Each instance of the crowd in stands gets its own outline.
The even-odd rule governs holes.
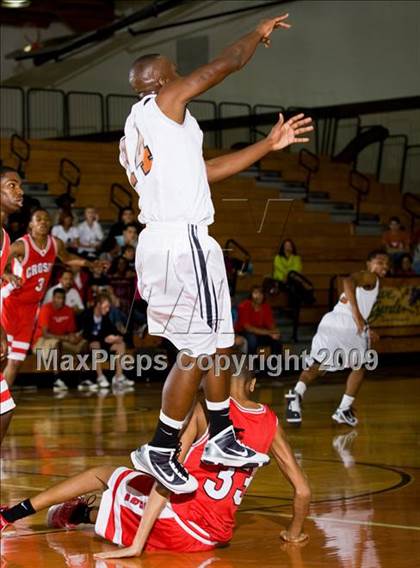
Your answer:
[[[33,337],[32,348],[42,350],[45,354],[52,349],[72,354],[101,349],[121,355],[129,348],[133,348],[133,338],[136,334],[142,336],[146,328],[146,305],[138,295],[135,268],[135,255],[138,238],[142,228],[130,206],[122,209],[117,222],[105,233],[94,207],[85,207],[83,221],[76,225],[72,210],[68,203],[62,203],[51,233],[62,240],[68,250],[91,260],[100,259],[103,263],[95,263],[91,270],[59,265],[55,267],[50,286],[44,298]],[[244,254],[242,259],[226,252],[225,258],[230,290],[233,301],[233,313],[237,346],[245,352],[255,354],[267,347],[276,355],[282,351],[282,340],[269,300],[283,292],[291,309],[293,320],[298,322],[300,309],[315,302],[313,284],[303,273],[303,264],[294,242],[288,238],[281,242],[278,252],[274,257],[272,274],[264,279],[260,286],[254,286],[247,297],[241,301],[235,301],[237,277],[247,273],[252,265],[250,257]],[[398,217],[391,217],[388,228],[383,235],[382,244],[392,259],[392,276],[406,276],[420,274],[420,229],[412,236],[402,227]],[[96,390],[110,387],[100,365],[96,369],[96,381],[81,380],[79,390]],[[133,386],[117,364],[112,381],[113,385]],[[25,231],[16,219],[11,218],[9,229],[15,239],[21,236]],[[54,387],[57,392],[68,388],[56,372]]]

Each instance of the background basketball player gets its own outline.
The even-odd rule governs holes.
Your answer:
[[[12,385],[29,349],[34,331],[38,310],[48,286],[53,265],[57,257],[64,263],[72,266],[93,267],[93,263],[68,252],[60,239],[50,236],[51,221],[48,212],[43,209],[37,209],[32,213],[28,233],[13,243],[10,248],[8,272],[13,273],[17,271],[21,273],[22,281],[20,287],[15,287],[8,285],[2,288],[2,301],[1,324],[6,331],[9,348],[7,365],[4,374],[8,384]]]
[[[6,220],[7,216],[20,209],[23,203],[23,191],[21,187],[22,180],[17,172],[10,168],[2,167],[0,171],[0,181],[1,185],[0,200],[1,231],[0,236],[0,276],[2,285],[6,283],[4,279],[4,272],[7,264],[10,251],[10,239],[3,226]],[[0,370],[0,445],[7,431],[15,404],[9,390],[7,382]],[[2,368],[7,356],[8,349],[6,332],[0,323],[0,364]],[[16,281],[16,277],[10,274],[7,282],[11,284]]]
[[[208,235],[208,225],[213,224],[214,212],[208,183],[225,179],[245,169],[271,151],[281,149],[293,143],[310,141],[298,136],[312,130],[311,119],[298,115],[285,123],[282,116],[266,138],[238,152],[204,161],[202,151],[203,134],[186,107],[189,102],[240,69],[249,61],[259,44],[269,45],[271,32],[280,27],[288,28],[287,14],[261,23],[257,28],[223,51],[219,57],[185,77],[179,75],[174,64],[167,58],[158,54],[146,55],[135,60],[128,79],[141,100],[133,106],[125,126],[125,135],[120,144],[120,162],[125,167],[129,181],[139,194],[140,221],[146,225],[139,238],[136,261],[139,289],[142,296],[148,303],[147,313],[149,333],[166,337],[180,350],[188,350],[170,372],[165,383],[159,423],[152,441],[131,454],[135,467],[152,475],[172,492],[187,493],[197,489],[197,482],[179,462],[177,455],[179,433],[190,410],[202,373],[196,361],[199,355],[227,354],[234,341],[229,291],[222,251],[217,242]],[[237,442],[229,416],[229,386],[230,372],[226,370],[216,375],[212,367],[205,379],[205,395],[210,424],[210,436],[203,455],[204,462],[235,467],[266,464],[269,458]]]
[[[374,250],[368,256],[366,270],[355,273],[343,279],[344,291],[333,310],[323,317],[313,338],[309,360],[310,368],[303,371],[293,391],[286,394],[287,404],[286,420],[290,423],[300,424],[302,420],[301,401],[309,384],[327,371],[334,371],[354,367],[348,376],[345,392],[339,406],[331,417],[338,423],[344,423],[354,427],[358,423],[352,405],[359,390],[365,374],[366,353],[371,343],[379,339],[376,333],[369,329],[367,321],[378,296],[380,279],[386,275],[389,269],[389,257],[383,250]],[[336,365],[340,358],[340,366]]]

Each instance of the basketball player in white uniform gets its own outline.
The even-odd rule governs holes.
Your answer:
[[[135,467],[153,476],[163,485],[175,493],[188,493],[197,489],[197,482],[178,461],[179,434],[190,411],[202,376],[197,360],[200,355],[228,354],[234,340],[229,292],[222,251],[218,243],[208,235],[208,227],[214,221],[214,211],[208,183],[222,180],[245,169],[271,151],[281,149],[290,144],[310,141],[297,136],[312,131],[311,120],[299,114],[284,124],[282,115],[266,139],[235,153],[204,161],[202,151],[203,133],[186,107],[187,103],[244,66],[252,56],[260,43],[269,44],[269,36],[278,27],[288,28],[287,14],[263,23],[223,52],[217,59],[184,77],[179,76],[173,63],[159,54],[146,55],[135,60],[128,79],[141,100],[133,106],[125,125],[125,135],[120,144],[120,160],[131,184],[139,194],[140,222],[146,225],[140,236],[136,254],[136,263],[139,291],[148,304],[147,312],[149,333],[167,338],[180,350],[184,350],[166,379],[158,427],[151,441],[130,454]],[[229,394],[230,372],[226,370],[216,374],[215,369],[209,368],[204,386],[210,426],[210,438],[203,456],[205,462],[233,467],[260,466],[268,463],[268,456],[254,451],[238,442],[229,416]]]
[[[339,405],[331,418],[336,422],[354,427],[358,423],[352,405],[363,380],[365,372],[366,355],[371,342],[379,340],[377,334],[368,328],[367,321],[378,296],[379,288],[379,279],[385,276],[389,269],[389,256],[382,250],[375,250],[368,255],[366,271],[361,271],[353,274],[343,280],[344,291],[341,295],[334,309],[323,317],[314,336],[308,361],[310,367],[302,372],[295,388],[286,395],[287,404],[286,415],[287,422],[298,424],[302,421],[301,401],[309,384],[325,372],[352,368],[347,380],[345,392]]]

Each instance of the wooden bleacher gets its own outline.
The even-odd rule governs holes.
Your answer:
[[[316,324],[327,310],[328,292],[332,276],[357,270],[363,267],[368,251],[381,245],[380,235],[355,235],[351,223],[334,223],[328,212],[308,210],[302,200],[292,202],[276,201],[279,197],[278,189],[257,186],[254,178],[237,176],[228,180],[214,184],[212,190],[217,219],[210,229],[212,235],[223,245],[229,238],[233,238],[251,252],[254,271],[252,275],[238,280],[238,291],[245,293],[253,284],[260,283],[264,277],[271,274],[273,258],[278,249],[280,239],[288,237],[294,240],[303,260],[304,271],[314,284],[316,301],[314,306],[301,309],[301,323]],[[65,157],[75,162],[81,170],[81,183],[75,194],[77,207],[83,207],[90,204],[96,205],[102,220],[114,221],[118,212],[110,200],[110,185],[115,182],[120,183],[132,192],[134,205],[136,201],[136,194],[129,186],[125,174],[118,161],[118,144],[83,142],[31,140],[31,155],[26,167],[26,178],[31,181],[48,183],[49,192],[55,196],[66,190],[58,175],[60,159]],[[348,183],[349,165],[332,163],[328,157],[321,157],[320,169],[312,178],[310,189],[328,191],[332,200],[354,202],[355,195]],[[401,196],[397,185],[378,183],[371,175],[371,191],[363,201],[361,211],[376,213],[385,224],[390,215],[398,215],[407,226],[409,220],[401,205]],[[262,169],[280,170],[284,181],[305,179],[305,172],[298,163],[297,154],[280,152],[271,154],[261,161]],[[5,164],[15,165],[15,159],[10,154],[8,140],[1,140],[1,157]],[[205,150],[206,157],[212,157],[222,154],[222,150]],[[283,222],[289,213],[287,227]]]

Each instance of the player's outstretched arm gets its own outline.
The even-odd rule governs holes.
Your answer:
[[[270,43],[270,35],[277,28],[289,28],[290,26],[286,21],[288,14],[283,15],[261,22],[254,31],[246,35],[224,50],[221,55],[208,64],[200,67],[188,75],[170,82],[161,88],[156,99],[159,108],[169,117],[178,122],[182,122],[185,110],[185,105],[191,100],[221,82],[229,75],[241,69],[252,57],[257,47],[261,43],[268,47]]]
[[[279,425],[271,447],[271,451],[282,473],[293,487],[294,491],[293,513],[293,517],[288,529],[281,533],[282,539],[288,542],[293,542],[297,543],[302,542],[308,538],[302,531],[303,529],[304,520],[308,513],[311,496],[310,488],[306,477],[297,463],[293,453],[282,429]]]
[[[309,117],[305,117],[303,113],[294,116],[285,122],[282,114],[280,112],[278,122],[272,129],[266,138],[237,152],[231,153],[206,161],[207,176],[209,183],[221,181],[246,169],[272,151],[278,151],[290,145],[298,143],[307,143],[310,139],[306,136],[301,136],[313,131],[312,119]]]
[[[142,516],[142,520],[137,530],[136,534],[130,547],[95,554],[93,558],[102,559],[139,557],[142,553],[150,533],[155,523],[166,504],[170,496],[170,492],[160,485],[155,483],[148,498],[147,503]],[[181,437],[181,449],[179,457],[181,463],[183,462],[192,444],[203,432],[207,425],[201,404],[197,404],[185,430]]]
[[[63,263],[70,266],[74,266],[84,268],[89,268],[91,271],[95,266],[96,264],[100,264],[102,266],[110,264],[106,261],[96,260],[92,262],[88,260],[77,255],[71,253],[66,249],[64,244],[62,240],[56,237],[52,237],[55,241],[57,249],[57,255]]]

